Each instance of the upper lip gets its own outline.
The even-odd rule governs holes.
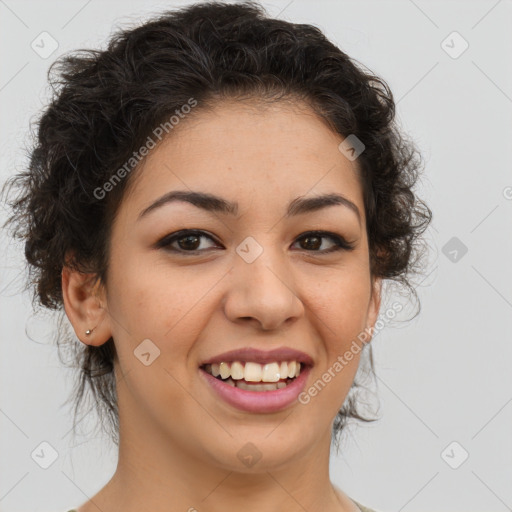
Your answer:
[[[214,356],[203,361],[200,366],[207,364],[238,361],[248,361],[263,364],[274,362],[289,361],[297,361],[312,366],[314,361],[308,354],[288,347],[282,347],[267,351],[248,347],[230,351]]]

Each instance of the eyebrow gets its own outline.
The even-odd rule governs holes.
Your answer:
[[[215,195],[207,193],[190,191],[172,191],[163,195],[139,213],[138,220],[139,220],[151,212],[167,204],[178,201],[187,202],[197,207],[209,212],[215,212],[234,216],[238,215],[239,210],[239,206],[237,202],[232,202]],[[361,215],[357,205],[342,195],[334,193],[310,197],[299,196],[289,203],[285,216],[290,217],[306,213],[317,211],[330,206],[341,205],[346,207],[356,214],[360,225],[361,223]]]

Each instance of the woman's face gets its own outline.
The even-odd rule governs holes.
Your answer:
[[[130,190],[123,199],[112,229],[109,273],[106,284],[106,322],[113,337],[119,359],[116,370],[124,375],[118,389],[122,439],[146,446],[154,442],[162,454],[168,447],[204,464],[240,471],[252,471],[250,460],[261,458],[256,467],[276,468],[285,463],[299,463],[321,447],[328,450],[333,419],[346,398],[358,366],[360,353],[353,350],[350,362],[344,355],[367,327],[374,325],[379,307],[379,291],[372,293],[362,191],[354,165],[337,148],[343,138],[333,133],[313,112],[280,104],[265,108],[257,104],[251,107],[231,102],[219,104],[213,112],[197,112],[195,118],[184,119],[161,145],[151,151]],[[239,362],[246,378],[263,370],[275,380],[277,362],[281,380],[285,363],[304,357],[312,363],[292,390],[262,391],[241,390],[206,374],[202,364],[214,361]],[[175,191],[213,195],[219,200],[196,203],[160,199]],[[300,208],[298,201],[329,194],[341,195],[347,201],[320,207]],[[242,349],[256,349],[263,354],[243,353],[225,357],[221,354]],[[314,397],[306,392],[319,378],[323,383]],[[287,349],[303,353],[277,353],[266,357],[268,350]],[[236,210],[228,211],[218,207],[223,202],[236,203]],[[337,249],[337,236],[354,247]],[[305,233],[316,230],[331,232],[320,237]],[[229,366],[239,381],[240,365]],[[185,232],[171,240],[172,233],[193,229],[193,235]],[[330,371],[330,379],[321,376]]]

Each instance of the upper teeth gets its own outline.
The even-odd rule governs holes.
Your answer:
[[[226,379],[230,377],[234,380],[239,380],[243,379],[249,382],[277,382],[282,379],[298,377],[300,373],[301,363],[296,361],[280,362],[274,362],[265,364],[261,364],[253,362],[245,362],[235,361],[231,363],[224,362],[205,365],[205,370],[209,373],[216,377],[220,375],[221,379]]]

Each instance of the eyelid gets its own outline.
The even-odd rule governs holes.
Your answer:
[[[335,247],[333,248],[321,251],[312,251],[304,250],[308,253],[312,253],[325,254],[342,250],[351,251],[355,249],[355,242],[350,242],[343,236],[329,231],[323,230],[312,230],[304,233],[299,236],[296,240],[298,241],[304,238],[311,236],[317,236],[321,238],[328,238],[332,239],[335,243]]]
[[[155,243],[154,246],[156,248],[161,248],[172,252],[186,254],[186,253],[195,254],[205,252],[204,250],[193,250],[187,251],[179,249],[169,248],[170,244],[179,239],[184,238],[187,236],[195,235],[201,237],[209,238],[216,243],[219,244],[216,240],[214,236],[205,231],[197,229],[184,229],[166,235]]]
[[[177,240],[189,236],[194,236],[208,238],[214,242],[221,245],[212,234],[200,229],[184,229],[166,235],[154,244],[154,248],[163,249],[175,254],[186,255],[188,254],[193,255],[204,253],[211,249],[202,249],[190,250],[176,249],[169,246]],[[295,239],[294,244],[305,238],[316,236],[320,238],[329,238],[334,241],[334,247],[324,250],[313,250],[301,249],[307,253],[321,255],[342,251],[351,251],[355,249],[356,243],[347,241],[345,237],[329,231],[323,230],[310,230],[301,234]]]

